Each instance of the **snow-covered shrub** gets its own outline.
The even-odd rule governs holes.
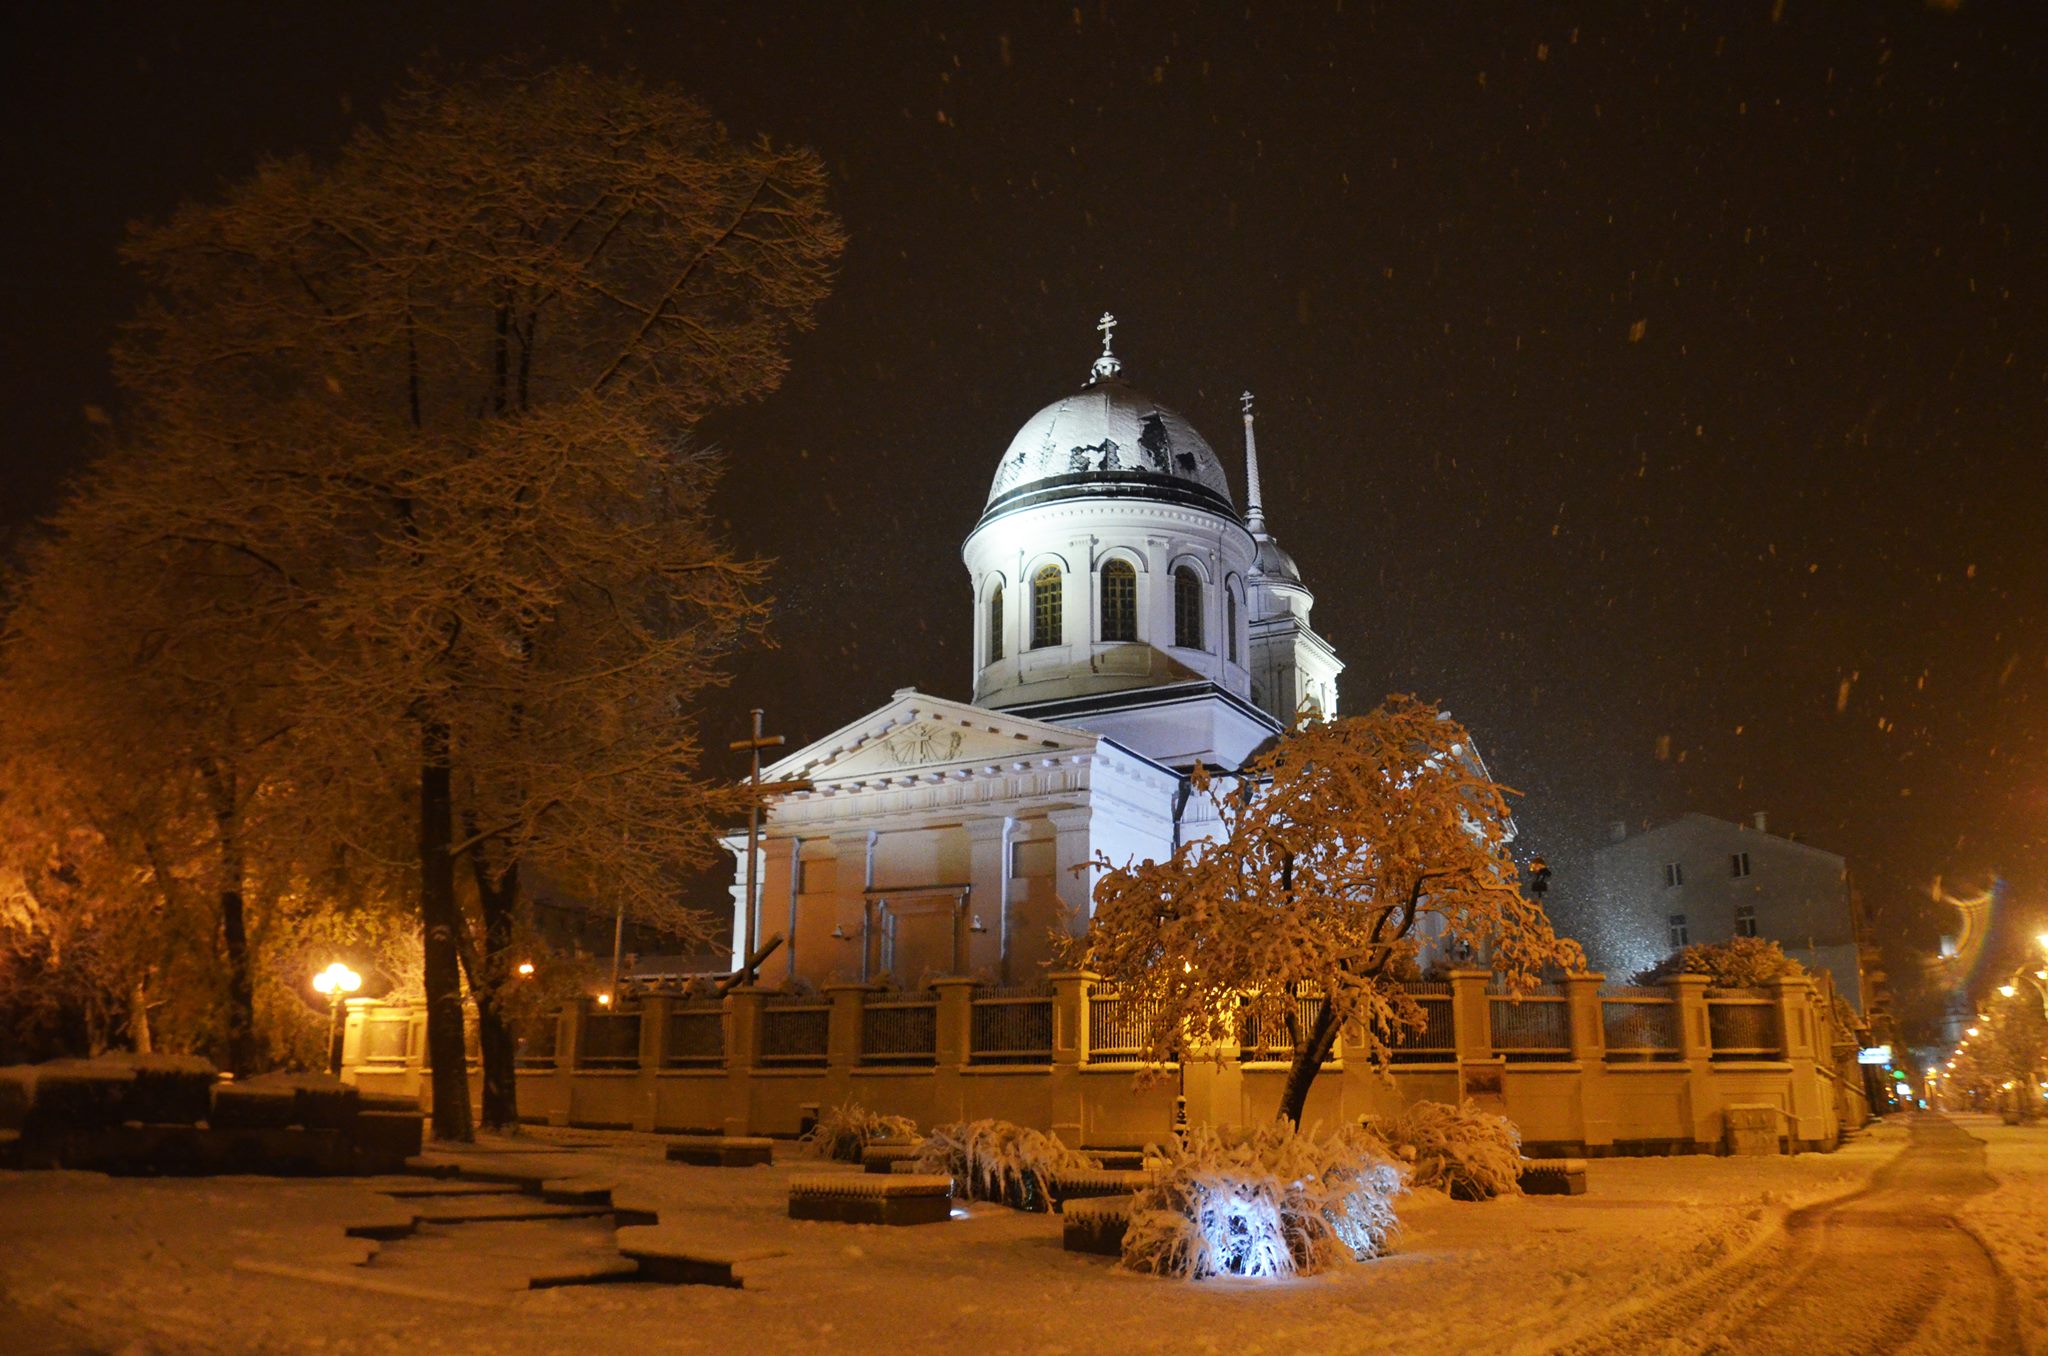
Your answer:
[[[1504,1194],[1519,1194],[1521,1160],[1519,1131],[1508,1118],[1483,1111],[1469,1100],[1456,1106],[1434,1101],[1416,1101],[1400,1114],[1376,1127],[1393,1151],[1413,1166],[1415,1185],[1438,1187],[1458,1199],[1485,1199]]]
[[[916,1124],[907,1117],[871,1112],[854,1101],[823,1111],[812,1127],[802,1138],[802,1142],[816,1155],[842,1161],[859,1163],[866,1147],[879,1140],[914,1140],[917,1136]]]
[[[918,1171],[952,1176],[957,1194],[1005,1204],[1017,1209],[1043,1212],[1050,1208],[1050,1181],[1056,1171],[1093,1169],[1098,1163],[1053,1136],[1003,1120],[986,1119],[935,1126],[923,1143],[916,1160]]]
[[[1135,1194],[1121,1262],[1130,1269],[1191,1280],[1220,1275],[1262,1277],[1309,1274],[1380,1255],[1398,1224],[1392,1202],[1407,1188],[1407,1170],[1391,1158],[1378,1138],[1360,1127],[1346,1127],[1326,1136],[1299,1131],[1282,1119],[1232,1143],[1207,1126],[1193,1128],[1157,1151],[1164,1162],[1159,1181]]]
[[[1687,946],[1634,977],[1637,984],[1654,984],[1677,973],[1710,975],[1715,987],[1728,989],[1760,987],[1780,978],[1796,978],[1807,972],[1797,960],[1787,955],[1778,942],[1762,937],[1737,937],[1722,943],[1700,943]]]

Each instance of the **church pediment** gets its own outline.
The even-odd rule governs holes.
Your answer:
[[[1094,735],[906,691],[885,707],[778,762],[767,774],[774,780],[801,778],[821,784],[890,778],[952,768],[1004,767],[1061,753],[1093,751],[1097,741]]]

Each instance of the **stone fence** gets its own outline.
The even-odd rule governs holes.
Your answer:
[[[523,1117],[551,1124],[742,1135],[793,1134],[820,1108],[850,1101],[925,1124],[993,1116],[1056,1132],[1068,1142],[1094,1147],[1137,1146],[1170,1132],[1180,1096],[1190,1123],[1250,1124],[1275,1115],[1292,1051],[1290,1031],[1248,1028],[1238,1049],[1194,1052],[1178,1065],[1138,1063],[1143,1014],[1093,974],[1055,973],[1043,991],[985,989],[966,978],[939,980],[917,994],[840,984],[815,997],[741,988],[719,1002],[650,995],[612,1009],[584,1005],[521,1031],[518,1093]],[[1485,971],[1457,971],[1444,981],[1408,985],[1425,1021],[1402,1036],[1384,1073],[1338,1045],[1312,1086],[1305,1122],[1331,1124],[1395,1112],[1412,1100],[1470,1098],[1515,1120],[1532,1156],[1722,1152],[1727,1106],[1772,1108],[1787,1150],[1829,1149],[1868,1116],[1859,1084],[1837,1067],[1829,1014],[1807,979],[1782,980],[1763,990],[1713,991],[1704,976],[1677,976],[1658,986],[1603,992],[1601,975],[1576,976],[1519,997],[1493,991]],[[352,999],[343,1049],[347,1076],[365,1089],[427,1097],[422,1010]],[[1299,998],[1304,1026],[1322,999]]]

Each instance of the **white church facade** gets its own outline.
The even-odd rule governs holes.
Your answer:
[[[810,784],[776,798],[767,811],[756,859],[758,918],[749,918],[745,838],[735,839],[734,964],[752,940],[782,934],[785,945],[761,967],[762,982],[919,981],[961,974],[997,984],[1032,984],[1054,958],[1055,936],[1085,927],[1096,859],[1163,858],[1180,838],[1203,835],[1206,805],[1189,791],[1192,768],[1235,769],[1302,714],[1336,715],[1341,661],[1309,623],[1313,596],[1265,526],[1250,396],[1243,398],[1247,500],[1240,514],[1216,451],[1182,416],[1130,385],[1112,351],[1113,317],[1102,317],[1103,348],[1082,388],[1047,405],[1021,427],[998,463],[987,507],[965,539],[974,659],[971,705],[901,688],[887,704],[764,769],[764,780]]]

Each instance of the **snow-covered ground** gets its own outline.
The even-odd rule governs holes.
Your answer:
[[[1836,1154],[1790,1158],[1593,1160],[1587,1195],[1456,1204],[1433,1192],[1409,1197],[1393,1255],[1332,1275],[1282,1283],[1178,1283],[1124,1273],[1106,1259],[1062,1252],[1058,1218],[975,1205],[947,1224],[898,1229],[788,1221],[783,1204],[788,1174],[818,1165],[792,1156],[768,1168],[720,1170],[666,1164],[654,1137],[535,1134],[535,1145],[578,1142],[576,1152],[552,1155],[566,1170],[604,1175],[660,1209],[663,1231],[718,1250],[780,1253],[748,1265],[744,1290],[630,1285],[520,1290],[526,1255],[566,1256],[603,1246],[592,1222],[460,1225],[384,1245],[368,1266],[352,1265],[366,1248],[340,1239],[338,1221],[391,1211],[372,1183],[232,1179],[143,1181],[69,1173],[0,1174],[0,1326],[55,1351],[467,1353],[627,1351],[922,1353],[1274,1352],[1542,1351],[1772,1241],[1789,1208],[1857,1190],[1904,1144],[1903,1128],[1878,1127]],[[2042,1154],[2036,1189],[2048,1194],[2048,1153]]]
[[[2042,1259],[2048,1256],[2048,1123],[2007,1127],[1995,1116],[1960,1114],[1953,1117],[1968,1133],[1986,1142],[1986,1166],[1997,1183],[1996,1189],[1965,1204],[1957,1217],[1990,1251],[2014,1286],[2017,1310],[2029,1352],[2048,1352],[2048,1273],[2043,1270]]]

